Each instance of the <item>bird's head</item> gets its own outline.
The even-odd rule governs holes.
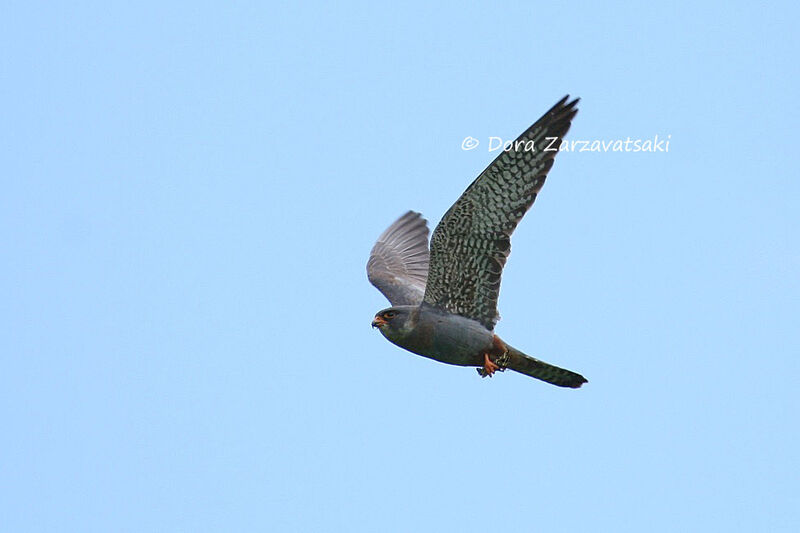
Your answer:
[[[416,306],[396,306],[381,311],[376,314],[372,322],[372,326],[379,329],[384,336],[390,339],[402,336],[410,331],[413,327],[413,317]]]

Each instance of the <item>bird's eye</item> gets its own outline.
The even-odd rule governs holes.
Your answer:
[[[397,314],[393,311],[388,311],[384,313],[384,318],[389,319],[391,319],[395,317],[396,315]]]

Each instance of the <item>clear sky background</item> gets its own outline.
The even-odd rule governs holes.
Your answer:
[[[493,5],[309,4],[291,7],[258,3],[19,4],[5,4],[0,22],[2,188],[0,194],[0,417],[0,513],[5,531],[800,531],[799,323],[798,8],[793,4],[662,2],[643,4],[505,2]],[[494,156],[485,149],[488,137],[514,138],[566,93],[582,97],[571,139],[671,138],[669,153],[561,153],[536,204],[516,231],[501,293],[498,335],[531,354],[580,372],[590,380],[581,390],[560,389],[510,372],[482,381],[473,370],[445,365],[401,351],[369,327],[373,314],[387,303],[365,278],[365,264],[374,239],[407,208],[424,212],[432,226]],[[468,134],[484,143],[472,152],[460,148]]]

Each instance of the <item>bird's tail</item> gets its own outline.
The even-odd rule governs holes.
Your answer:
[[[505,366],[515,371],[549,383],[560,387],[579,388],[584,383],[589,382],[582,375],[544,362],[527,355],[512,347],[507,345],[508,353],[508,361]]]

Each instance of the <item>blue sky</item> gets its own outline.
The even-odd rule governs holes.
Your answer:
[[[80,4],[8,4],[0,21],[2,84],[0,255],[0,415],[0,512],[7,531],[797,531],[800,526],[798,360],[799,244],[797,6],[784,1],[767,8],[748,2],[611,6],[607,3],[443,5],[356,4],[283,6],[256,3]],[[511,372],[482,381],[472,369],[446,366],[405,352],[386,342],[369,324],[386,300],[366,282],[364,266],[375,237],[407,208],[422,211],[433,225],[493,156],[484,147],[489,136],[512,139],[566,93],[582,97],[571,139],[671,138],[669,153],[560,153],[544,189],[515,234],[502,288],[498,335],[531,354],[581,372],[590,382],[579,391],[556,388]],[[474,151],[460,149],[466,135],[483,141]]]

